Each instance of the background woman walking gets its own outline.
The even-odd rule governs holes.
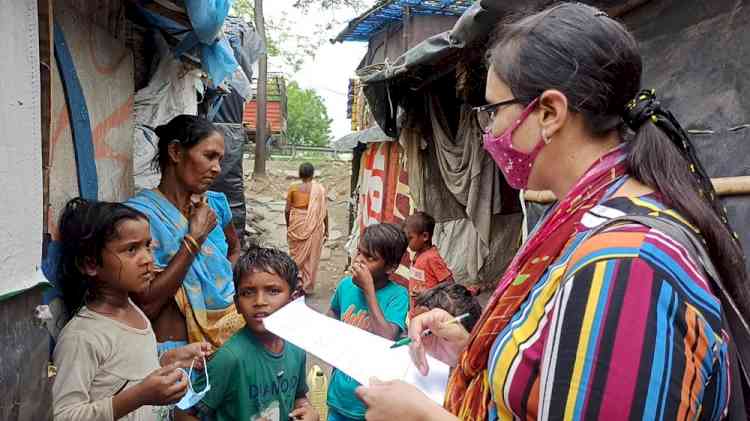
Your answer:
[[[287,236],[290,253],[299,267],[302,279],[302,286],[306,294],[313,293],[323,244],[328,237],[329,227],[325,188],[314,179],[314,166],[309,163],[303,163],[299,169],[299,176],[302,182],[291,185],[288,191],[285,214],[288,231]]]

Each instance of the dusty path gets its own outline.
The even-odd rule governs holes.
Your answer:
[[[315,293],[310,299],[311,305],[319,311],[326,311],[331,297],[348,264],[344,248],[348,235],[348,201],[350,193],[350,163],[339,161],[311,161],[316,168],[316,177],[328,190],[328,206],[331,237],[324,247]],[[271,246],[288,251],[284,216],[285,196],[288,186],[295,181],[298,168],[303,161],[272,160],[268,162],[268,178],[259,180],[247,179],[246,194],[248,209],[248,232],[262,245]],[[246,162],[246,168],[252,168],[252,162]]]

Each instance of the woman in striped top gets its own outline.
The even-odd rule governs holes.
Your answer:
[[[741,391],[730,391],[730,339],[722,323],[722,305],[710,288],[702,265],[683,245],[665,233],[638,224],[616,225],[591,236],[591,230],[609,219],[624,215],[647,215],[674,221],[702,236],[712,260],[743,311],[750,309],[745,283],[746,275],[741,248],[727,225],[725,212],[715,201],[713,189],[686,136],[672,114],[662,108],[652,91],[639,91],[642,65],[633,36],[620,24],[595,8],[577,3],[564,3],[502,27],[490,52],[486,95],[489,105],[478,108],[479,123],[485,131],[484,145],[513,188],[551,189],[560,200],[548,211],[507,269],[477,326],[469,333],[455,325],[442,324],[452,316],[435,310],[414,319],[410,326],[415,362],[426,372],[425,351],[455,367],[450,379],[444,409],[432,404],[414,388],[401,382],[377,383],[358,392],[368,406],[367,420],[531,420],[566,419],[721,420],[727,415],[730,399],[741,397]],[[435,335],[420,338],[426,327]]]

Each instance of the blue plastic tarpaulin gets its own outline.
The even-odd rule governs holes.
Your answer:
[[[193,27],[193,31],[197,36],[200,42],[208,45],[212,44],[220,33],[225,19],[234,0],[185,0],[185,6]]]
[[[230,45],[222,35],[221,29],[234,0],[185,0],[185,6],[192,28],[186,28],[173,20],[139,6],[139,10],[144,19],[150,24],[163,29],[179,39],[180,43],[174,48],[174,55],[179,56],[185,53],[195,51],[200,59],[203,70],[207,73],[214,86],[218,86],[238,68],[239,64],[236,59]]]

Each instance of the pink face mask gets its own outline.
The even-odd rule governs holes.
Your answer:
[[[527,153],[522,152],[515,149],[512,144],[512,136],[515,131],[528,117],[537,105],[538,99],[534,99],[524,110],[519,118],[499,136],[494,137],[491,131],[484,134],[483,139],[483,147],[490,155],[498,166],[502,171],[509,185],[516,189],[526,189],[534,161],[544,146],[548,143],[541,139],[539,141],[531,152]]]

